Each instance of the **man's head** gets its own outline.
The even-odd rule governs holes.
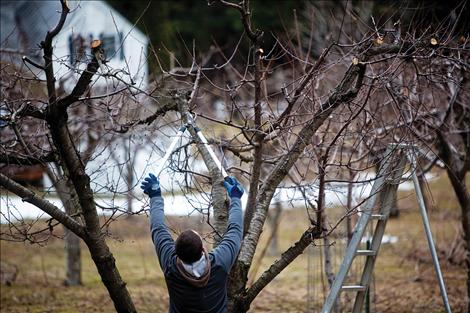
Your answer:
[[[192,263],[200,259],[203,252],[203,246],[201,237],[196,231],[192,230],[186,230],[180,234],[176,240],[175,245],[176,254],[183,262],[188,263]]]

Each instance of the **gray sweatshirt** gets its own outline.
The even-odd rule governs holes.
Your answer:
[[[229,212],[228,226],[227,230],[218,246],[208,254],[211,263],[210,276],[207,284],[203,287],[196,287],[188,282],[181,274],[177,267],[177,257],[175,251],[174,241],[170,234],[164,221],[164,202],[162,197],[154,197],[150,199],[150,226],[152,238],[167,285],[170,299],[170,305],[169,312],[174,313],[180,313],[185,312],[192,313],[227,312],[227,281],[229,272],[237,257],[241,245],[243,225],[241,203],[240,199],[232,197]]]

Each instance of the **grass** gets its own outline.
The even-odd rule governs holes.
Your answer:
[[[0,312],[114,312],[113,306],[84,245],[82,250],[83,286],[66,288],[62,283],[65,276],[64,241],[52,236],[45,246],[33,245],[26,243],[0,242],[0,261],[5,264],[14,264],[20,269],[16,281],[10,286],[1,285],[0,300]],[[396,244],[382,246],[375,269],[375,282],[372,289],[374,300],[372,304],[373,312],[444,312],[438,286],[415,198],[410,192],[401,192],[399,206],[401,210],[400,218],[389,220],[386,233],[398,236],[399,240]],[[134,217],[114,222],[110,229],[111,236],[107,241],[117,261],[117,265],[128,286],[139,312],[167,312],[168,299],[165,283],[157,261],[148,230],[147,217]],[[433,195],[433,206],[430,210],[430,219],[453,312],[465,312],[464,303],[466,272],[463,264],[452,264],[444,258],[455,238],[460,225],[460,209],[445,174],[429,184]],[[308,266],[308,253],[304,253],[262,291],[251,307],[251,312],[306,312],[307,306],[309,273]],[[280,229],[279,252],[283,251],[299,238],[308,225],[303,209],[283,211]],[[169,223],[176,228],[192,227],[209,231],[193,218],[179,217],[169,217]],[[324,296],[321,291],[319,269],[310,269],[310,281],[316,281],[314,292],[310,294],[320,303]],[[265,256],[258,275],[280,256]],[[261,239],[260,247],[264,245],[270,229],[266,227]],[[58,228],[53,231],[58,236],[62,235],[62,230]],[[311,257],[310,262],[319,262],[318,258]]]

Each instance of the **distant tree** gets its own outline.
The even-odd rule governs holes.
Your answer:
[[[170,57],[167,51],[172,51],[182,66],[188,66],[191,62],[191,53],[187,50],[193,40],[200,51],[208,51],[211,46],[218,45],[224,52],[228,53],[236,47],[237,42],[233,40],[226,34],[240,34],[243,30],[239,16],[233,12],[218,6],[207,6],[207,1],[193,1],[189,0],[152,2],[138,1],[107,0],[108,3],[133,22],[137,22],[138,26],[147,33],[156,53],[166,65],[170,65]],[[287,0],[279,1],[273,6],[269,0],[252,1],[251,15],[254,25],[263,25],[265,32],[281,33],[291,28],[293,22],[291,18],[293,10],[301,12],[305,5],[304,1]],[[266,35],[263,39],[263,46],[267,50],[274,45],[274,38]],[[150,59],[152,73],[158,74],[159,68],[155,59]],[[242,42],[238,48],[247,53],[249,48],[246,42]],[[223,62],[218,55],[214,55],[213,63]],[[243,65],[243,59],[235,61]]]

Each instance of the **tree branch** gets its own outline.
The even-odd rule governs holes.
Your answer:
[[[23,201],[30,203],[34,205],[55,219],[66,227],[82,239],[86,238],[85,228],[79,224],[73,219],[58,208],[50,202],[37,196],[35,193],[17,183],[5,175],[0,173],[0,185],[6,189],[22,198]]]
[[[238,4],[229,1],[223,0],[216,0],[212,1],[209,1],[209,5],[213,4],[214,2],[218,2],[227,7],[235,9],[239,11],[240,13],[242,22],[245,30],[249,38],[253,41],[255,41],[259,39],[263,34],[260,30],[256,29],[258,30],[253,31],[251,25],[250,19],[251,13],[248,6],[246,2],[248,1],[244,0],[243,0]]]
[[[263,51],[260,47],[259,42],[259,36],[250,37],[252,41],[254,52],[254,87],[254,124],[255,132],[251,141],[254,147],[252,155],[253,161],[251,165],[251,176],[248,195],[248,198],[245,210],[244,225],[244,235],[247,231],[254,212],[259,186],[259,182],[263,160],[263,142],[266,134],[262,132],[262,128],[261,83],[262,79],[261,74],[261,70],[262,64],[261,60]],[[248,24],[251,21],[247,21]]]
[[[163,116],[168,112],[171,111],[177,111],[178,109],[177,103],[175,101],[171,101],[171,102],[165,104],[157,109],[154,113],[143,119],[138,120],[130,122],[127,123],[120,126],[120,129],[116,130],[116,131],[120,133],[124,133],[126,132],[131,128],[138,125],[149,125],[153,123],[158,117]]]
[[[245,267],[250,265],[267,215],[267,210],[276,188],[285,177],[291,168],[295,163],[317,130],[324,122],[335,108],[344,103],[351,101],[358,93],[362,85],[365,72],[365,65],[358,61],[356,64],[352,64],[344,76],[342,81],[338,84],[334,91],[326,101],[321,106],[314,116],[300,131],[296,141],[289,150],[288,152],[283,155],[269,175],[260,189],[257,201],[256,210],[249,229],[240,252],[238,261],[244,263]]]
[[[53,71],[47,74],[52,67],[52,61],[49,68],[46,65],[46,75],[50,102],[48,106],[46,118],[54,144],[57,149],[64,172],[68,173],[76,192],[83,214],[88,235],[86,240],[99,241],[101,236],[101,230],[99,220],[94,201],[93,191],[90,185],[90,178],[86,173],[84,164],[70,135],[67,124],[68,120],[67,109],[69,105],[78,100],[80,96],[84,93],[91,81],[92,77],[96,72],[99,66],[97,58],[93,57],[86,69],[82,74],[70,95],[56,102]],[[49,52],[44,45],[44,57],[47,61],[46,53],[52,54],[52,46]],[[93,48],[100,48],[100,43]],[[54,90],[49,90],[50,86]]]
[[[324,61],[326,56],[329,52],[333,45],[332,43],[329,47],[324,50],[318,59],[316,63],[312,67],[307,74],[300,84],[300,86],[295,90],[294,95],[291,99],[286,99],[288,104],[284,111],[280,115],[277,119],[270,127],[271,131],[276,130],[283,122],[288,116],[291,112],[294,106],[302,94],[308,83],[310,83],[315,73],[316,73],[320,66]]]
[[[44,70],[46,69],[41,65],[37,63],[25,56],[22,57],[23,62],[29,63],[30,64],[34,66],[39,69]]]
[[[214,210],[214,220],[215,218],[214,226],[217,233],[215,238],[216,244],[221,240],[222,236],[226,229],[228,213],[228,203],[226,200],[226,195],[225,188],[223,184],[224,177],[223,177],[214,161],[210,155],[206,145],[201,142],[196,132],[195,125],[189,124],[187,114],[189,111],[189,104],[186,95],[182,95],[177,93],[173,96],[182,116],[183,121],[188,125],[188,130],[195,141],[199,151],[211,175],[212,181],[212,189],[211,193],[212,197],[212,202]]]
[[[41,155],[33,155],[21,156],[17,154],[13,155],[4,153],[0,154],[0,163],[6,164],[29,165],[34,165],[57,161],[56,155],[52,152]]]
[[[65,107],[65,108],[69,106],[80,99],[80,97],[84,94],[90,83],[92,78],[96,73],[99,67],[99,63],[95,56],[94,56],[88,64],[86,69],[81,75],[76,85],[72,91],[69,95],[63,98],[58,101],[58,106],[61,107]]]
[[[56,26],[53,30],[47,32],[45,40],[41,42],[41,46],[45,52],[43,57],[45,61],[44,69],[46,76],[48,96],[49,96],[49,104],[56,103],[56,98],[55,79],[54,75],[52,55],[53,54],[52,41],[55,36],[59,33],[63,26],[65,22],[69,9],[66,3],[66,0],[61,0],[62,10],[61,14],[60,19]]]
[[[280,259],[275,261],[270,267],[269,269],[265,271],[255,283],[247,290],[245,298],[246,304],[249,305],[256,297],[264,287],[268,284],[291,263],[308,247],[315,237],[316,234],[314,233],[312,228],[305,231],[297,242],[282,254]]]

